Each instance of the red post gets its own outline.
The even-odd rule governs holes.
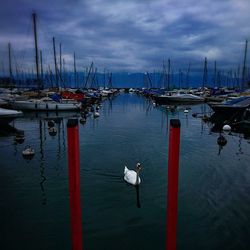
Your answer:
[[[79,146],[79,142],[78,119],[69,119],[67,123],[67,130],[68,152],[68,156],[69,178],[69,183],[70,205],[70,214],[71,230],[72,246],[72,250],[83,250],[82,235],[82,216],[81,212],[80,191],[80,163]]]
[[[177,223],[178,205],[178,186],[179,164],[180,138],[180,128],[181,124],[179,119],[171,119],[170,122],[169,148],[168,165],[168,183],[167,206],[167,239],[166,250],[176,250]]]

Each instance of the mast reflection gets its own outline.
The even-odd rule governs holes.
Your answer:
[[[43,120],[39,119],[39,130],[40,148],[40,176],[41,178],[40,185],[42,193],[42,204],[45,205],[47,204],[46,192],[45,191],[44,184],[46,180],[46,178],[44,174],[45,170],[44,149],[44,144],[45,138],[43,138],[43,130],[42,121]]]

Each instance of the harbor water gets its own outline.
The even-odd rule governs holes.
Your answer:
[[[227,142],[223,148],[217,144],[218,133],[211,132],[212,125],[192,116],[193,112],[201,113],[210,111],[206,104],[188,106],[189,113],[183,113],[186,106],[169,109],[162,107],[155,107],[146,99],[133,93],[119,95],[110,100],[104,101],[100,109],[100,117],[96,118],[89,116],[85,124],[79,124],[80,159],[81,202],[83,233],[83,249],[88,250],[128,250],[158,250],[165,249],[167,176],[169,123],[170,119],[177,118],[181,120],[181,143],[179,181],[179,199],[177,241],[177,249],[201,250],[224,249],[246,250],[250,248],[250,137],[240,134],[224,134]],[[19,144],[14,141],[15,130],[10,128],[6,131],[1,129],[0,142],[0,199],[1,235],[0,248],[5,250],[24,249],[58,249],[62,250],[71,249],[71,235],[67,151],[67,119],[74,117],[79,117],[79,113],[25,113],[24,117],[17,119],[10,125],[16,129],[24,131],[25,141]],[[133,170],[137,162],[141,162],[142,168],[140,176],[142,182],[138,190],[123,180],[124,165]],[[51,136],[48,131],[48,117],[58,116],[55,125],[58,134]],[[31,160],[23,158],[22,152],[27,144],[35,148],[35,155]]]

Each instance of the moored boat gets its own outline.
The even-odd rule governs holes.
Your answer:
[[[16,118],[19,117],[23,116],[23,113],[21,111],[5,109],[4,108],[0,108],[0,125],[6,125]]]
[[[50,98],[44,98],[40,99],[35,99],[20,101],[14,101],[10,103],[10,104],[13,109],[22,110],[42,111],[48,111],[73,110],[77,110],[81,108],[81,103],[78,102],[73,100],[62,100],[59,102],[54,101]]]
[[[154,98],[157,104],[164,105],[164,104],[179,103],[187,104],[200,103],[204,102],[205,99],[203,97],[183,92],[177,91],[179,92],[175,93],[169,92],[163,95],[156,95]]]
[[[237,98],[218,104],[210,104],[210,106],[216,114],[221,114],[225,116],[231,116],[235,114],[235,113],[242,114],[243,114],[246,109],[250,107],[250,96],[244,96]]]
[[[0,107],[4,107],[8,105],[8,102],[0,98]]]

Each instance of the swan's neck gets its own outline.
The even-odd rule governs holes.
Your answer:
[[[136,170],[136,183],[134,184],[138,185],[139,183],[139,170]]]

